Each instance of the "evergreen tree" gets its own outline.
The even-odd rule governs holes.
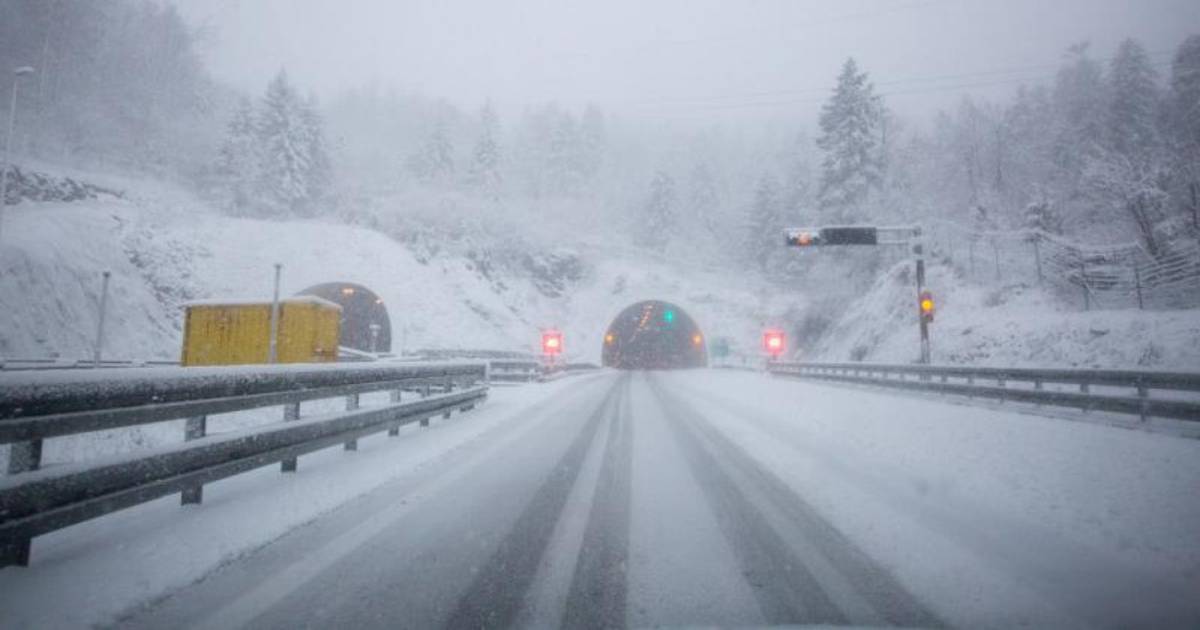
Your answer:
[[[499,200],[502,181],[500,166],[501,155],[498,142],[499,124],[497,115],[489,102],[480,110],[481,125],[480,136],[475,148],[469,174],[469,184],[474,191],[492,200]]]
[[[641,244],[656,251],[665,251],[675,225],[675,185],[673,179],[665,172],[660,170],[656,172],[650,184],[649,193],[643,206],[642,219],[639,229]]]
[[[773,254],[781,249],[783,222],[778,183],[774,176],[765,172],[759,179],[755,188],[753,202],[750,207],[747,225],[749,231],[746,238],[747,250],[751,255],[753,263],[762,271],[767,271]]]
[[[281,71],[270,83],[263,101],[258,128],[259,144],[262,148],[262,164],[257,195],[271,214],[278,216],[290,214],[304,214],[312,212],[313,192],[321,157],[313,154],[314,149],[312,128],[314,121],[289,81],[285,72]]]
[[[219,150],[215,171],[229,210],[239,213],[247,212],[255,203],[255,185],[259,181],[261,164],[261,154],[259,148],[256,114],[249,98],[243,98],[239,103],[227,127],[226,136]]]
[[[1174,168],[1180,183],[1179,190],[1180,204],[1194,234],[1200,234],[1200,35],[1191,35],[1178,48],[1172,62],[1168,111],[1170,129],[1167,135],[1174,158]]]
[[[546,166],[549,189],[552,194],[562,196],[570,196],[577,193],[581,186],[580,139],[579,130],[574,117],[568,112],[560,112],[552,127],[547,150],[547,162]]]
[[[315,210],[316,205],[328,198],[333,177],[332,168],[324,132],[324,126],[317,99],[313,96],[301,106],[302,136],[309,159],[309,172],[307,178],[308,205]]]
[[[426,140],[417,152],[409,159],[409,168],[420,182],[428,186],[439,187],[445,187],[452,184],[455,176],[455,165],[453,155],[453,149],[449,138],[446,121],[443,116],[438,116],[430,130]]]
[[[696,163],[689,175],[689,194],[688,205],[690,213],[690,218],[703,227],[711,234],[716,234],[717,230],[716,216],[719,210],[720,197],[712,169],[705,163]]]
[[[1096,157],[1107,131],[1107,92],[1101,65],[1089,56],[1087,42],[1070,46],[1067,55],[1067,64],[1058,72],[1053,92],[1056,126],[1053,154],[1055,175],[1059,182],[1056,186],[1065,200],[1081,198],[1081,180],[1088,163]]]
[[[879,151],[881,107],[866,74],[859,71],[852,57],[845,62],[833,94],[822,110],[820,117],[821,136],[817,140],[817,145],[824,153],[818,196],[822,209],[826,211],[828,220],[846,220],[867,198],[871,190],[880,184],[881,168]]]
[[[605,123],[603,113],[594,105],[588,105],[584,112],[580,123],[579,144],[578,150],[580,155],[577,161],[580,171],[581,180],[589,183],[595,180],[600,171],[603,161],[606,144],[606,138]]]
[[[1112,150],[1127,155],[1143,154],[1157,146],[1156,118],[1160,109],[1156,83],[1156,74],[1145,50],[1136,40],[1126,39],[1120,45],[1110,67],[1111,99],[1109,103],[1108,132],[1108,144]]]

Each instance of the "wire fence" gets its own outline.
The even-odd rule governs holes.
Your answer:
[[[1067,301],[1076,303],[1084,310],[1131,308],[1163,310],[1200,307],[1200,243],[1190,240],[1179,241],[1168,251],[1155,258],[1136,243],[1099,247],[1075,243],[1060,236],[1036,230],[976,233],[951,224],[937,224],[927,229],[927,242],[933,254],[944,258],[973,282],[993,285],[1034,284],[1053,290]]]

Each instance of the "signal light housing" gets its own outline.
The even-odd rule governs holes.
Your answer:
[[[933,321],[936,307],[931,291],[925,290],[920,293],[918,303],[919,311],[922,319],[925,323],[929,323]]]
[[[878,245],[878,228],[871,226],[843,226],[841,227],[806,228],[785,229],[786,245],[798,247],[838,245]]]

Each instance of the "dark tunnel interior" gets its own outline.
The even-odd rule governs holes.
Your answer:
[[[706,339],[692,317],[676,305],[664,301],[650,300],[633,304],[622,311],[612,322],[606,331],[603,343],[602,362],[603,366],[621,369],[677,369],[703,367],[707,365]]]
[[[392,343],[388,311],[381,298],[367,287],[358,284],[342,282],[333,282],[312,286],[302,291],[297,295],[309,295],[319,297],[339,304],[342,308],[339,345],[367,352],[390,352]],[[379,326],[376,330],[372,330],[372,324]]]

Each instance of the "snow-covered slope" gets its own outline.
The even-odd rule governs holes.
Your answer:
[[[938,363],[1017,366],[1142,367],[1188,369],[1200,368],[1200,310],[1142,311],[1134,309],[1083,311],[1064,305],[1050,293],[1028,286],[983,287],[969,283],[946,266],[931,265],[926,282],[937,298],[937,312],[930,331],[933,362]],[[838,320],[809,356],[825,360],[857,360],[881,362],[913,362],[920,353],[914,286],[911,264],[898,264],[885,275]]]
[[[737,355],[755,359],[759,332],[767,324],[796,330],[810,307],[823,314],[822,295],[784,289],[686,253],[657,257],[578,225],[555,231],[532,210],[509,209],[518,220],[462,231],[450,247],[436,228],[414,237],[414,231],[437,220],[393,200],[392,217],[376,230],[330,221],[271,221],[224,216],[186,192],[165,183],[100,176],[99,183],[122,190],[125,199],[106,198],[69,203],[25,203],[7,209],[0,251],[0,357],[90,357],[95,334],[102,269],[113,271],[105,356],[109,358],[178,358],[183,301],[202,298],[270,298],[274,262],[283,263],[283,292],[288,295],[323,282],[344,281],[367,285],[382,297],[392,319],[393,349],[452,348],[536,351],[538,328],[554,326],[566,331],[569,358],[597,362],[605,329],[621,309],[644,298],[675,301],[696,319],[710,341],[724,337]],[[950,268],[933,264],[927,281],[939,300],[932,332],[934,361],[953,363],[1114,367],[1135,365],[1191,369],[1200,364],[1200,311],[1077,311],[1034,287],[983,288],[958,277]],[[817,342],[799,342],[798,358],[906,362],[917,358],[917,331],[910,265],[897,264],[845,311]],[[447,221],[455,224],[478,213],[467,207]]]
[[[105,356],[109,358],[176,358],[179,352],[183,302],[201,298],[270,298],[274,262],[283,263],[282,290],[287,295],[323,282],[342,281],[363,284],[382,296],[392,320],[394,350],[436,347],[535,350],[540,327],[558,326],[566,331],[570,357],[598,361],[603,334],[612,316],[636,300],[654,298],[676,301],[699,321],[710,338],[721,336],[744,340],[747,353],[762,323],[793,303],[769,304],[756,298],[768,291],[720,269],[697,269],[639,256],[636,250],[606,247],[586,242],[558,242],[544,249],[529,243],[484,243],[461,255],[447,250],[430,255],[376,230],[320,221],[274,221],[226,217],[180,192],[155,183],[128,195],[129,199],[59,203],[25,203],[8,209],[0,258],[0,357],[90,357],[97,320],[101,271],[112,270]]]

